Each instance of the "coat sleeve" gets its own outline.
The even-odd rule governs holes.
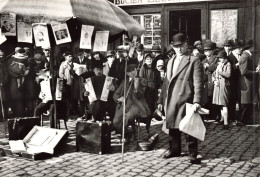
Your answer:
[[[208,70],[208,71],[212,73],[216,70],[217,66],[217,58],[215,57],[213,62],[209,65]]]
[[[228,62],[225,68],[223,69],[225,70],[220,70],[219,73],[220,75],[226,78],[230,78],[231,74],[231,64]]]
[[[61,63],[59,70],[59,77],[63,79],[66,79],[65,75],[64,71],[65,73],[64,63]]]
[[[164,103],[163,100],[165,97],[166,91],[167,87],[166,89],[167,85],[166,87],[167,77],[165,76],[162,87],[160,95],[158,99],[157,104],[163,104]]]
[[[195,58],[194,60],[193,58],[194,64],[193,78],[194,94],[193,103],[197,103],[201,104],[202,103],[202,99],[203,83],[204,85],[203,80],[203,67],[201,61],[200,62],[199,58]]]
[[[239,69],[242,76],[249,77],[253,77],[254,74],[256,74],[256,71],[253,71],[247,68],[249,68],[248,64],[249,65],[247,56],[246,55],[242,55],[239,61]]]
[[[119,86],[115,91],[113,95],[113,98],[116,103],[119,101],[117,101],[118,99],[119,98],[123,95],[122,94],[124,87],[124,79]]]

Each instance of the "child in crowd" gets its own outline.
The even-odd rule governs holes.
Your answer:
[[[220,51],[217,56],[219,62],[218,63],[217,68],[213,74],[214,91],[213,92],[213,102],[211,103],[222,106],[221,113],[221,118],[220,122],[223,122],[224,120],[224,129],[228,129],[228,106],[230,94],[230,83],[229,79],[231,75],[231,65],[229,61],[228,63],[227,56],[227,55],[225,51]]]

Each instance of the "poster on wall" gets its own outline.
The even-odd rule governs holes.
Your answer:
[[[94,52],[97,51],[103,52],[107,51],[108,43],[109,31],[97,31],[96,34],[94,44],[93,50]]]
[[[50,46],[49,36],[48,33],[47,24],[45,23],[35,23],[31,25],[33,26],[33,32],[35,41],[35,45],[38,47],[45,46]]]
[[[51,23],[52,29],[56,43],[57,45],[65,43],[71,42],[71,37],[66,23]]]
[[[32,24],[28,23],[27,23],[20,21],[21,22],[17,22],[17,38],[18,42],[32,43],[33,42],[32,39]]]
[[[83,49],[91,49],[92,45],[91,47],[91,41],[94,29],[94,26],[84,25],[82,25],[81,33],[80,42],[80,48]]]
[[[210,32],[211,40],[216,43],[218,47],[221,47],[226,39],[233,39],[233,40],[237,39],[237,26],[238,14],[238,10],[234,9],[225,9],[221,10],[211,10],[211,30]]]
[[[2,14],[1,17],[1,25],[2,35],[7,36],[16,36],[16,15],[12,13],[8,14]]]

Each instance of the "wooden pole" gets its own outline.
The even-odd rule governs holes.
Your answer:
[[[54,68],[54,63],[55,63],[53,55],[53,50],[51,46],[50,51],[50,70],[52,77],[51,82],[52,80],[52,91],[53,107],[53,115],[51,115],[53,119],[54,128],[57,128],[57,113],[56,98],[56,84],[57,78]]]
[[[127,60],[125,60],[125,66],[124,81],[124,93],[123,108],[123,121],[122,136],[122,163],[124,160],[124,152],[125,136],[125,122],[126,106],[126,78],[127,64]]]

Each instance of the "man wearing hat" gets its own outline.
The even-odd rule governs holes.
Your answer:
[[[137,58],[136,56],[138,63],[138,67],[139,69],[143,66],[144,62],[144,48],[143,44],[139,43],[137,43],[136,47],[135,50],[136,48]]]
[[[169,130],[169,150],[164,154],[163,158],[179,157],[181,154],[181,133],[179,129],[179,124],[182,119],[185,115],[186,103],[191,103],[195,112],[200,109],[200,105],[202,101],[203,80],[203,67],[201,61],[197,58],[187,53],[187,46],[186,37],[183,33],[179,33],[173,36],[173,47],[177,55],[169,61],[167,67],[166,73],[166,77],[164,81],[161,94],[158,100],[158,109],[162,111],[163,105],[166,115],[166,126]],[[189,135],[185,134],[188,147],[189,155],[190,159],[190,163],[197,164],[201,162],[197,159],[198,143],[197,139]]]
[[[126,74],[127,76],[125,81],[124,79],[116,90],[113,96],[114,101],[117,103],[115,116],[113,120],[113,126],[117,132],[122,133],[123,121],[123,112],[124,90],[124,82],[126,82],[126,96],[125,101],[126,99],[125,108],[126,106],[125,121],[125,130],[126,140],[128,144],[129,142],[131,137],[131,133],[127,129],[129,125],[133,125],[136,117],[138,117],[142,119],[147,119],[151,114],[151,112],[146,101],[144,96],[146,85],[146,83],[144,79],[138,80],[141,82],[136,82],[137,65],[136,62],[130,60],[128,63],[127,68]],[[137,84],[135,83],[139,83],[139,87]]]
[[[216,69],[218,60],[214,54],[215,47],[214,43],[208,40],[205,44],[204,47],[204,53],[206,57],[206,59],[202,62],[204,67],[205,74],[207,75],[207,85],[206,83],[207,89],[207,97],[208,95],[206,107],[210,110],[210,114],[209,115],[210,119],[216,119],[219,113],[220,113],[217,106],[213,105],[212,102],[213,94],[214,84],[212,81],[212,75],[213,73]]]
[[[167,65],[169,60],[173,57],[174,57],[174,55],[175,53],[173,48],[172,45],[168,45],[166,48],[165,52],[164,63],[166,67]]]
[[[97,99],[97,100],[94,101],[90,103],[90,109],[93,116],[93,121],[103,121],[106,115],[106,112],[112,111],[110,109],[110,105],[112,97],[112,92],[110,92],[115,90],[115,85],[113,84],[108,87],[109,93],[108,98],[107,96],[107,101],[102,100],[101,97],[103,90],[105,86],[104,85],[106,80],[106,76],[103,73],[103,63],[101,60],[97,60],[93,62],[93,71],[95,75],[90,78],[91,80],[92,86],[93,84],[94,93],[90,93],[87,91],[86,91],[88,96],[90,94],[95,94]],[[111,119],[113,118],[112,116]]]
[[[109,73],[112,65],[115,60],[115,51],[113,50],[108,50],[106,55],[105,60],[108,60],[104,63],[103,74],[107,76],[108,76]]]
[[[239,109],[241,104],[240,101],[240,92],[239,85],[240,87],[239,80],[240,76],[239,65],[239,60],[242,53],[243,52],[244,42],[245,41],[242,40],[238,41],[234,41],[232,45],[233,47],[233,49],[231,53],[228,58],[229,58],[229,62],[231,63],[232,69],[230,80],[230,87],[231,93],[230,91],[230,96],[229,109],[228,107],[229,112],[229,116],[228,116],[230,120],[236,121],[236,124],[239,125],[240,123],[239,116],[236,116],[236,103],[239,103]]]
[[[72,87],[71,98],[71,111],[74,113],[78,113],[80,117],[81,116],[85,113],[85,105],[83,97],[84,87],[83,88],[84,79],[81,75],[79,76],[73,72],[70,73],[73,75],[73,82],[71,86]],[[72,63],[76,63],[80,65],[87,65],[88,59],[87,60],[84,56],[83,50],[78,48],[75,48],[75,53],[74,51],[75,56],[72,61]],[[78,102],[80,103],[78,106]],[[72,66],[73,68],[73,65]]]
[[[241,112],[240,110],[241,118],[241,122],[245,124],[251,124],[255,123],[254,114],[253,112],[254,104],[257,103],[258,99],[256,87],[256,77],[259,77],[260,70],[256,71],[255,72],[253,56],[254,55],[253,50],[253,40],[249,39],[251,40],[247,40],[246,45],[245,43],[244,51],[241,56],[239,60],[239,68],[241,76],[240,79],[240,84],[241,104]]]
[[[113,63],[111,67],[111,69],[109,73],[109,76],[113,77],[117,79],[117,85],[120,85],[121,81],[124,79],[125,71],[125,60],[129,58],[128,57],[129,46],[122,45],[117,47],[117,54],[116,52],[117,58]]]
[[[228,57],[231,53],[232,51],[232,45],[233,41],[229,39],[226,39],[224,42],[223,47],[224,45],[224,49],[227,54]]]
[[[151,50],[151,54],[153,58],[152,68],[156,68],[156,64],[158,60],[163,59],[161,52],[161,47],[158,45],[153,45]]]

